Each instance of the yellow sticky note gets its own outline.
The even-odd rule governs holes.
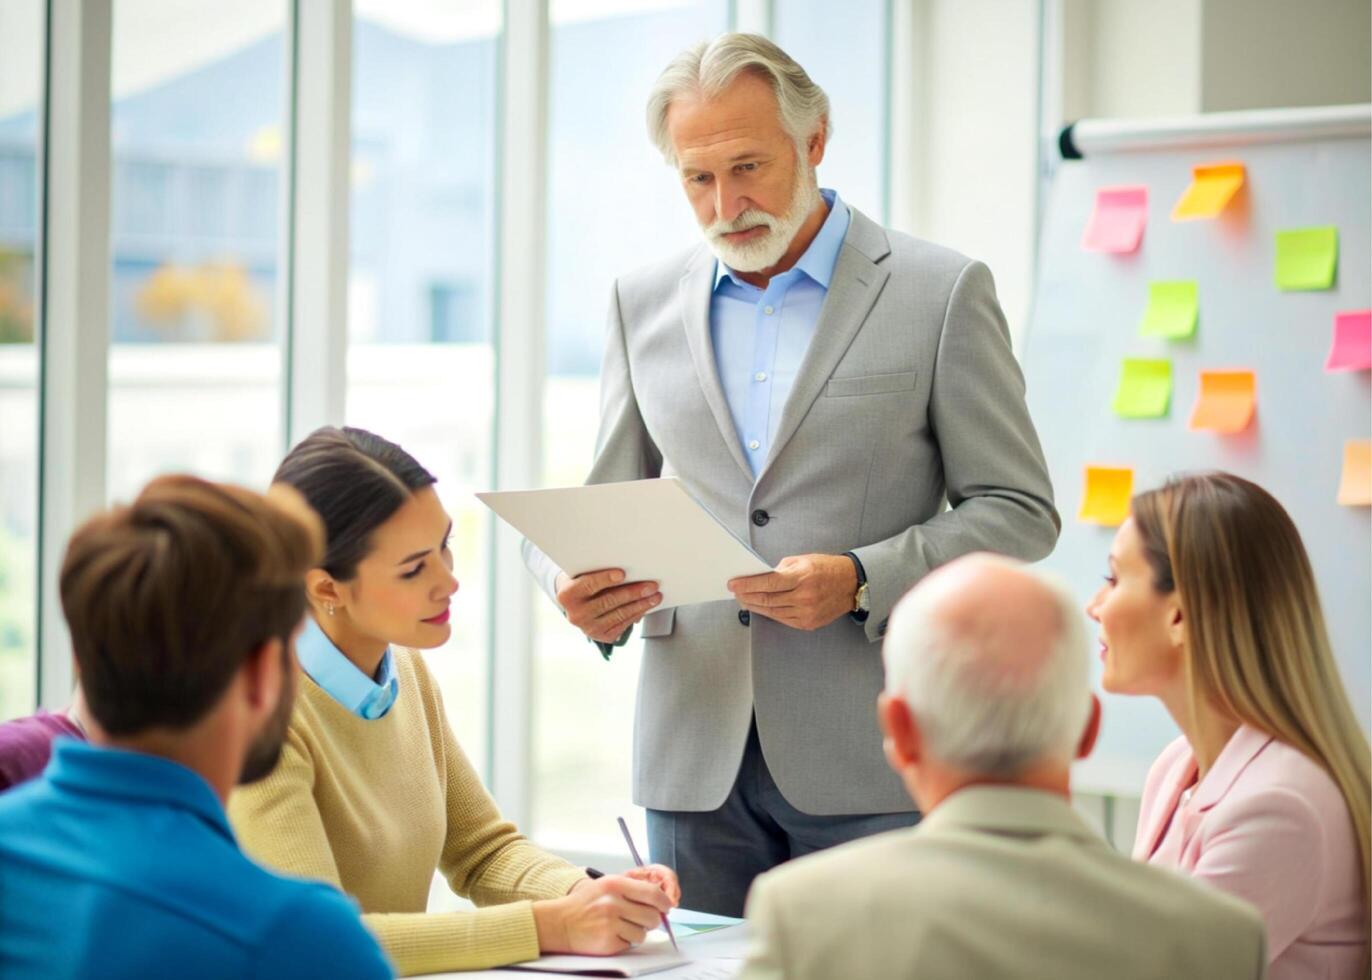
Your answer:
[[[1189,422],[1190,430],[1208,430],[1223,434],[1232,434],[1242,431],[1250,424],[1256,409],[1256,376],[1253,370],[1213,370],[1200,372],[1200,393]]]
[[[1165,359],[1148,359],[1126,358],[1122,363],[1120,376],[1113,400],[1114,413],[1123,418],[1158,418],[1167,415],[1172,386],[1170,361]]]
[[[1342,475],[1337,497],[1337,504],[1345,506],[1372,506],[1372,440],[1347,440],[1345,444]]]
[[[1132,495],[1133,469],[1086,465],[1084,473],[1085,487],[1081,506],[1078,517],[1081,522],[1109,526],[1117,526],[1123,523],[1129,516]]]
[[[1334,225],[1277,231],[1275,237],[1274,283],[1282,291],[1328,290],[1333,286],[1337,273],[1338,249],[1338,230]]]
[[[1236,162],[1227,162],[1193,166],[1193,180],[1175,206],[1172,213],[1172,221],[1214,218],[1220,214],[1244,183],[1246,175],[1244,165]]]
[[[1194,335],[1198,319],[1198,286],[1195,280],[1180,281],[1160,281],[1150,282],[1148,304],[1140,326],[1140,336],[1157,337],[1176,340],[1188,338]]]

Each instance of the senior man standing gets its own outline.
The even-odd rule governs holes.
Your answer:
[[[878,642],[895,601],[929,570],[968,551],[989,550],[1034,560],[1050,552],[1059,529],[1046,465],[1024,401],[1024,386],[987,268],[949,250],[882,228],[816,182],[830,131],[828,97],[784,51],[758,35],[727,34],[679,54],[662,73],[648,101],[649,134],[678,175],[706,242],[617,280],[612,294],[602,377],[602,419],[590,484],[673,476],[777,570],[728,583],[737,600],[658,610],[656,583],[628,582],[614,568],[570,577],[527,542],[525,559],[545,589],[607,657],[641,619],[645,645],[635,726],[634,799],[647,808],[651,858],[678,869],[685,907],[738,916],[753,877],[792,857],[918,820],[909,798],[883,760],[873,705],[883,682]]]

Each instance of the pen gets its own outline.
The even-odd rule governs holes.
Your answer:
[[[618,817],[617,820],[631,855],[637,867],[643,868],[644,864],[635,846],[626,823],[622,817]],[[661,921],[674,949],[680,952],[670,923],[666,914],[661,914]]]

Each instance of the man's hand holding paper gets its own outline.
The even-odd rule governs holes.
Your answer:
[[[774,572],[729,580],[728,587],[744,609],[797,629],[809,631],[821,628],[853,610],[854,597],[858,587],[857,573],[853,561],[843,555],[810,554],[783,558]]]
[[[615,643],[626,630],[636,624],[662,601],[657,582],[639,582],[624,583],[625,573],[622,569],[602,569],[573,577],[561,572],[556,579],[556,597],[571,623],[594,642]]]

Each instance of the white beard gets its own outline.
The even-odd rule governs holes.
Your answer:
[[[784,255],[810,214],[821,200],[815,170],[809,166],[799,169],[791,200],[784,214],[778,217],[758,209],[750,209],[740,214],[731,222],[719,221],[701,226],[707,242],[717,258],[732,270],[747,273],[758,272],[776,265]],[[736,245],[722,238],[724,234],[746,230],[758,226],[766,226],[769,231],[756,240]]]

